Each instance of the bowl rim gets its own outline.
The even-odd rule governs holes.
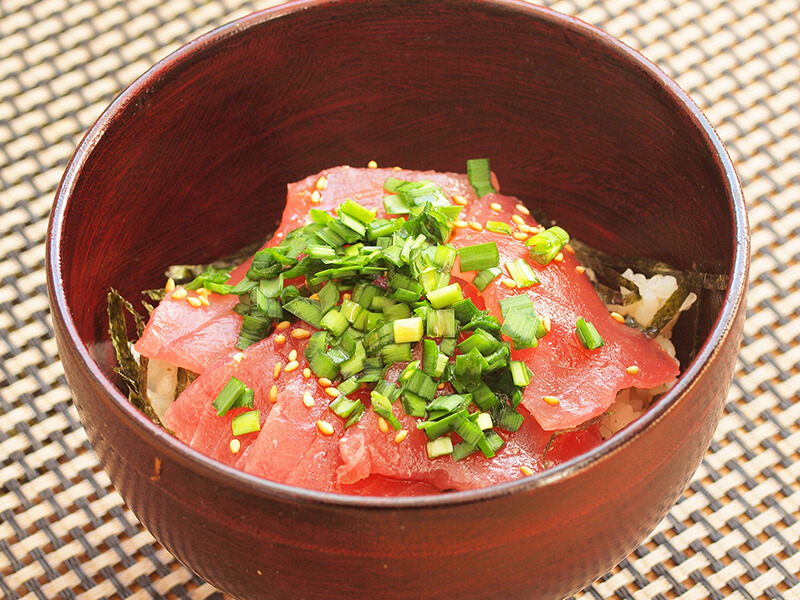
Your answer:
[[[566,462],[531,476],[482,488],[415,497],[358,496],[317,491],[274,482],[225,465],[198,452],[153,423],[127,400],[97,364],[78,333],[66,299],[61,272],[62,234],[72,192],[95,147],[115,120],[142,93],[168,79],[171,69],[201,57],[204,51],[241,32],[269,21],[319,7],[366,0],[295,0],[249,14],[202,34],[160,60],[121,92],[103,112],[84,136],[69,162],[56,193],[47,234],[46,263],[47,283],[53,315],[61,320],[69,340],[76,348],[80,366],[106,394],[102,400],[140,436],[150,438],[166,458],[190,469],[198,475],[261,497],[333,507],[337,506],[392,510],[443,507],[482,501],[518,493],[528,493],[578,475],[593,465],[609,459],[643,431],[662,419],[703,374],[730,334],[734,316],[741,310],[747,290],[750,240],[744,196],[731,160],[720,138],[694,101],[663,71],[637,51],[596,27],[577,18],[519,0],[468,1],[477,6],[491,5],[568,30],[575,34],[592,38],[633,66],[646,78],[657,84],[682,110],[704,137],[705,143],[723,177],[734,223],[733,239],[734,257],[722,308],[710,332],[694,359],[682,372],[673,388],[654,403],[647,412],[623,430],[589,451]]]

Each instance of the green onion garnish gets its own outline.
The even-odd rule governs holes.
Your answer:
[[[261,427],[260,425],[259,410],[252,410],[236,416],[233,418],[231,423],[233,436],[237,436],[259,431]]]
[[[539,283],[539,280],[532,268],[525,259],[519,259],[505,264],[505,266],[518,288],[525,288]]]
[[[569,234],[562,228],[557,226],[553,226],[538,234],[533,236],[524,243],[531,248],[529,251],[531,258],[541,265],[547,265],[552,261],[569,241]]]
[[[491,182],[491,172],[488,158],[482,158],[480,159],[471,159],[467,160],[467,175],[470,183],[478,196],[481,197],[489,193],[497,193]]]
[[[463,299],[463,294],[460,286],[457,282],[430,292],[427,296],[429,302],[434,309],[439,309],[449,307],[458,301]]]
[[[583,345],[586,349],[593,350],[604,346],[604,341],[597,331],[595,327],[592,323],[585,321],[583,317],[577,318],[576,327],[576,334]]]
[[[427,454],[429,459],[433,459],[442,456],[448,455],[453,453],[453,446],[451,438],[447,436],[442,436],[428,442],[426,446]]]
[[[458,252],[460,263],[460,268],[462,272],[471,271],[478,271],[497,267],[499,263],[499,253],[497,247],[496,242],[492,241],[487,243],[477,244],[460,248]]]
[[[213,401],[212,406],[216,409],[219,416],[224,416],[230,409],[234,407],[243,394],[246,386],[242,381],[232,376]]]

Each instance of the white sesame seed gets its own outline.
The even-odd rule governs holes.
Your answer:
[[[620,323],[624,323],[625,321],[625,317],[619,313],[615,311],[611,311],[610,315],[614,320]]]
[[[546,331],[549,332],[551,331],[551,319],[549,315],[545,315],[543,318],[543,324],[545,328]]]
[[[640,369],[637,365],[632,365],[626,368],[626,372],[631,375],[635,375],[639,373]]]
[[[388,433],[389,429],[388,423],[386,421],[383,417],[378,417],[378,426],[379,430],[383,433]]]
[[[334,398],[338,397],[340,394],[338,388],[332,386],[330,387],[325,388],[325,393],[331,397]]]
[[[507,278],[503,278],[501,281],[502,285],[510,289],[513,289],[517,287],[517,286],[516,282],[512,279]]]
[[[239,353],[234,354],[232,358],[237,364],[241,362],[242,361],[244,357],[243,353],[239,352]]]
[[[576,265],[575,271],[579,274],[583,274],[585,271],[585,267],[581,266],[583,265],[578,265],[577,267]]]
[[[542,400],[546,403],[554,406],[559,404],[559,402],[560,402],[558,398],[554,396],[544,396]]]
[[[457,204],[462,206],[466,206],[468,203],[467,199],[463,196],[459,195],[454,195],[452,199]]]
[[[461,220],[456,220],[454,223],[454,227],[459,228],[464,228],[468,226],[468,222]]]
[[[323,377],[318,379],[320,386],[325,387],[330,387],[332,384],[331,380],[327,378]]]
[[[279,377],[283,365],[281,361],[278,361],[274,366],[273,373],[275,380]]]
[[[475,221],[470,221],[468,224],[469,228],[474,230],[475,231],[482,231],[483,229],[483,225]]]
[[[199,295],[198,298],[199,303],[204,306],[210,306],[210,303],[207,297],[203,295]]]
[[[373,160],[372,160],[368,162],[367,167],[371,169],[376,169],[378,166],[377,162]]]
[[[520,225],[525,224],[525,222],[523,218],[518,215],[514,214],[515,215],[512,215],[511,219],[516,225]]]
[[[305,339],[311,336],[310,332],[302,328],[298,328],[291,332],[292,337],[296,339]]]
[[[519,231],[512,233],[512,237],[517,240],[522,241],[527,239],[528,235],[527,233]]]
[[[295,361],[297,358],[297,350],[293,349],[289,352],[289,353],[288,357],[290,361]]]
[[[498,203],[495,202],[490,204],[490,209],[494,211],[495,212],[499,212],[502,210],[502,206]]]
[[[573,254],[573,256],[576,252],[574,248],[571,244],[567,243],[564,247],[565,250],[571,254]]]
[[[554,258],[553,260],[557,262],[563,262],[564,258],[563,252],[559,252]]]
[[[303,402],[306,407],[312,407],[316,404],[314,398],[310,392],[306,391],[305,391],[303,395]]]
[[[234,438],[230,442],[229,446],[230,450],[233,454],[237,454],[240,450],[241,446],[241,444],[240,440]]]
[[[211,291],[204,287],[200,287],[197,291],[198,296],[208,297],[211,293]]]
[[[533,474],[533,470],[529,467],[525,465],[521,465],[523,466],[520,466],[520,471],[523,475],[528,476],[534,475]]]
[[[192,306],[196,308],[198,308],[202,305],[200,299],[197,297],[187,297],[186,299],[188,303]]]
[[[277,386],[273,384],[270,390],[269,394],[269,398],[272,403],[275,403],[277,400],[278,390]]]
[[[175,290],[176,285],[174,279],[172,278],[168,278],[164,289],[166,293],[169,293]]]
[[[321,195],[320,191],[316,190],[314,190],[311,195],[311,203],[313,204],[317,204],[321,203]]]
[[[186,298],[188,294],[187,290],[184,288],[176,288],[172,293],[170,298],[178,300]]]
[[[288,321],[281,321],[276,325],[276,329],[277,331],[281,331],[287,329],[292,324]]]
[[[395,442],[399,444],[400,443],[406,438],[408,434],[408,430],[400,430],[396,435],[394,439]]]
[[[307,367],[303,369],[302,374],[304,378],[309,379],[311,376],[311,370]]]
[[[287,340],[284,334],[277,334],[274,339],[277,344],[284,344]]]
[[[333,426],[329,423],[323,420],[319,420],[315,423],[318,429],[323,435],[329,436],[333,434],[334,430]]]
[[[285,372],[292,372],[298,368],[300,363],[296,360],[291,360],[286,366],[284,369]]]
[[[530,215],[530,211],[527,207],[522,204],[517,204],[515,207],[516,210],[521,213],[525,215]]]
[[[324,176],[322,176],[316,181],[315,186],[316,189],[321,191],[327,188],[327,178]]]

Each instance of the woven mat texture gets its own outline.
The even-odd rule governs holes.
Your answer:
[[[220,593],[185,569],[147,533],[111,486],[86,440],[57,356],[45,288],[44,249],[47,220],[57,184],[77,143],[108,103],[149,66],[198,34],[269,4],[265,2],[178,0],[0,0],[0,371],[0,594],[9,599],[224,598]],[[800,599],[800,511],[800,238],[800,0],[607,0],[563,0],[550,3],[553,8],[595,24],[640,50],[669,74],[696,100],[727,145],[745,190],[752,228],[752,279],[744,341],[727,408],[709,452],[679,503],[640,547],[577,599]]]

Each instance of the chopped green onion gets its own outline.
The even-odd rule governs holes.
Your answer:
[[[491,172],[488,158],[482,158],[480,159],[471,159],[467,160],[467,171],[468,179],[479,198],[489,193],[497,193],[491,182]]]
[[[401,343],[399,344],[391,343],[384,346],[380,349],[380,355],[386,365],[398,362],[406,362],[412,360],[410,343]]]
[[[490,413],[486,412],[482,412],[478,414],[476,422],[479,428],[483,431],[489,430],[493,428],[493,422]]]
[[[523,387],[529,384],[532,373],[525,363],[521,361],[510,361],[509,366],[513,381],[515,386]]]
[[[339,209],[341,213],[346,214],[356,219],[366,225],[373,221],[376,215],[370,210],[364,207],[348,198],[344,203],[340,204]]]
[[[259,410],[252,410],[236,416],[232,419],[231,425],[232,427],[232,432],[234,436],[242,435],[258,431],[261,429],[260,420],[260,414]]]
[[[429,302],[434,309],[440,309],[450,306],[456,302],[463,299],[463,294],[460,286],[457,282],[430,292],[427,296]]]
[[[335,308],[328,311],[320,321],[320,325],[338,337],[338,336],[342,335],[349,325],[347,318],[342,314],[340,310]]]
[[[298,297],[282,305],[284,309],[316,328],[321,328],[322,311],[319,303],[302,297]]]
[[[213,401],[212,405],[217,411],[218,416],[224,416],[236,403],[244,392],[246,386],[242,381],[232,376]]]
[[[505,265],[509,273],[519,288],[524,288],[539,283],[539,280],[532,268],[525,259],[517,259],[517,260],[510,262]]]
[[[502,274],[502,270],[497,267],[486,269],[478,272],[473,280],[473,284],[478,290],[482,292],[495,280]]]
[[[373,390],[370,395],[372,408],[378,415],[382,417],[396,430],[402,429],[399,421],[392,411],[392,403],[390,399],[380,393]]]
[[[539,326],[540,321],[537,316],[518,312],[513,312],[506,317],[500,331],[512,340],[515,350],[529,348],[538,346],[538,342],[536,334]]]
[[[439,310],[432,310],[427,313],[426,322],[426,332],[429,337],[455,337],[457,332],[455,320],[455,312],[451,309],[441,309]]]
[[[565,230],[557,226],[553,226],[542,232],[533,236],[524,243],[530,247],[529,253],[533,260],[542,265],[546,265],[550,263],[569,241],[569,235]]]
[[[576,334],[584,347],[590,350],[597,349],[604,346],[604,341],[593,324],[584,320],[584,317],[577,318],[576,327]]]
[[[427,454],[429,459],[433,459],[442,456],[448,455],[453,453],[453,446],[451,438],[446,436],[442,436],[428,442],[426,446]]]
[[[460,263],[460,268],[462,272],[471,271],[478,271],[497,267],[499,263],[499,252],[495,241],[485,243],[477,244],[460,248],[458,252]]]
[[[394,334],[394,343],[397,344],[409,342],[417,342],[421,340],[424,334],[424,329],[423,320],[418,317],[410,317],[412,318],[400,319],[393,322]]]
[[[497,233],[501,233],[510,235],[512,232],[512,228],[507,222],[487,220],[485,227],[486,230]]]

